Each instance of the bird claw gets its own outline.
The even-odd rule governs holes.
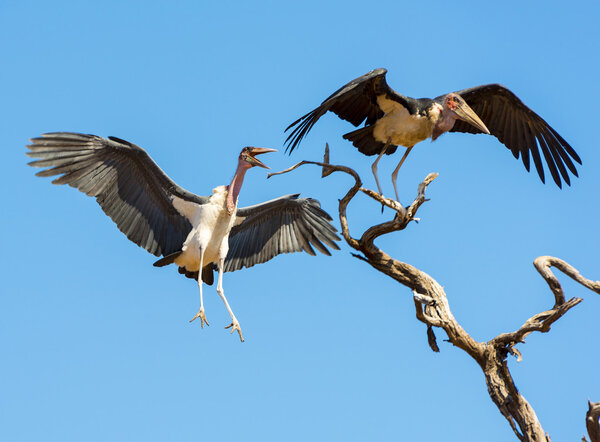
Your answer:
[[[190,323],[194,321],[195,319],[200,318],[201,322],[201,329],[202,327],[203,329],[204,325],[205,322],[208,327],[210,325],[206,319],[205,313],[203,308],[200,308],[196,315],[189,321]]]
[[[234,320],[230,325],[225,327],[225,329],[227,329],[231,328],[231,333],[232,333],[236,330],[238,331],[240,338],[241,342],[245,342],[244,341],[239,323],[237,320]]]

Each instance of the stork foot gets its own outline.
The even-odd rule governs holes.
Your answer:
[[[208,327],[209,325],[205,315],[204,308],[200,308],[196,315],[189,321],[190,323],[194,321],[195,319],[200,318],[201,322],[201,327],[203,328],[205,322]]]
[[[232,323],[228,326],[225,327],[225,329],[227,329],[231,328],[231,333],[232,333],[236,330],[238,331],[241,342],[244,342],[241,329],[239,323],[235,318]]]

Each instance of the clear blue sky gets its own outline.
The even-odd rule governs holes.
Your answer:
[[[246,343],[222,329],[231,322],[213,286],[204,292],[209,329],[187,322],[198,310],[197,286],[171,268],[153,269],[153,257],[124,237],[90,197],[34,176],[24,154],[28,138],[50,131],[74,131],[121,137],[141,145],[178,184],[200,195],[230,181],[241,146],[255,145],[282,149],[263,160],[277,171],[303,159],[320,160],[325,140],[332,146],[332,162],[355,167],[369,187],[374,188],[369,161],[340,136],[353,127],[331,115],[322,119],[291,158],[282,152],[283,129],[347,81],[376,67],[387,67],[390,86],[416,98],[498,81],[511,89],[565,137],[583,158],[579,179],[563,190],[543,184],[491,136],[449,135],[417,145],[398,178],[402,200],[409,202],[427,172],[439,173],[419,214],[423,221],[377,242],[386,252],[431,274],[446,288],[455,316],[475,339],[483,341],[520,326],[529,317],[552,306],[552,295],[531,264],[535,257],[549,253],[567,260],[589,278],[598,279],[600,158],[597,135],[600,16],[596,2],[400,2],[147,2],[35,2],[4,0],[0,6],[1,93],[0,120],[4,171],[1,176],[2,292],[0,299],[0,439],[8,441],[367,441],[507,441],[515,437],[489,398],[481,371],[471,359],[438,336],[441,354],[428,350],[424,325],[415,320],[411,292],[351,256],[346,245],[332,257],[289,254],[251,269],[225,275],[225,291],[242,326]],[[600,297],[562,278],[567,295],[585,299],[554,326],[550,334],[530,336],[520,348],[525,360],[509,362],[517,383],[554,441],[577,440],[583,435],[587,399],[600,400],[598,333]],[[268,181],[264,170],[249,171],[239,201],[246,206],[294,191],[317,198],[332,215],[351,180],[337,174],[321,181],[319,169],[308,167]],[[364,196],[350,206],[352,233],[392,216]],[[382,159],[380,170],[385,193],[393,195],[389,176],[399,157]]]

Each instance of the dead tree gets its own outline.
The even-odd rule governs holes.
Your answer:
[[[586,414],[586,425],[588,434],[590,437],[591,442],[600,442],[600,402],[593,403],[588,400],[588,406],[589,408]],[[583,437],[583,442],[588,440],[584,437]]]
[[[442,328],[453,345],[465,351],[476,361],[483,371],[489,395],[520,441],[549,441],[550,437],[545,433],[532,407],[517,389],[507,364],[507,355],[512,355],[521,361],[521,355],[516,346],[533,332],[548,332],[552,324],[580,302],[582,298],[572,298],[566,301],[563,289],[550,267],[555,268],[591,290],[600,294],[600,281],[592,281],[581,276],[576,269],[561,259],[549,256],[540,256],[534,260],[534,266],[547,283],[554,297],[554,304],[550,309],[532,316],[517,330],[501,334],[487,342],[479,342],[473,339],[454,318],[446,295],[441,285],[429,275],[411,265],[392,258],[373,243],[377,238],[390,233],[404,230],[410,222],[417,221],[416,215],[419,208],[426,201],[425,192],[428,186],[439,174],[430,173],[419,186],[415,200],[406,207],[371,190],[363,188],[360,178],[352,168],[329,164],[329,150],[327,145],[324,162],[303,161],[281,172],[269,174],[269,177],[289,172],[307,163],[323,167],[323,178],[334,172],[343,172],[353,176],[355,183],[339,202],[339,215],[343,237],[349,245],[359,253],[353,255],[412,290],[417,319],[427,325],[427,336],[429,345],[434,352],[439,352],[433,327]],[[347,206],[360,191],[396,212],[393,219],[370,227],[358,238],[351,236],[346,213]],[[587,430],[592,442],[600,442],[600,403],[590,404],[586,419]]]

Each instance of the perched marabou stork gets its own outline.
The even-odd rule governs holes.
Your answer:
[[[408,148],[391,176],[397,200],[398,194],[396,183],[398,171],[414,145],[428,138],[435,140],[445,132],[483,133],[493,135],[508,148],[517,159],[521,156],[525,168],[530,171],[530,152],[542,182],[545,182],[540,149],[556,184],[561,188],[561,177],[570,186],[569,169],[573,175],[578,176],[577,171],[571,159],[581,164],[581,160],[575,151],[558,133],[508,89],[498,84],[483,85],[443,95],[433,99],[426,98],[416,99],[400,95],[388,86],[385,77],[387,69],[376,69],[353,80],[335,92],[318,107],[291,124],[286,130],[294,128],[285,141],[290,154],[321,116],[330,111],[358,127],[364,120],[366,126],[343,135],[362,153],[369,156],[379,155],[371,167],[380,193],[382,193],[377,174],[377,164],[383,154],[393,154],[399,145]]]
[[[50,167],[35,174],[44,177],[60,175],[53,184],[68,184],[95,198],[103,210],[130,240],[156,256],[165,256],[153,265],[162,266],[173,263],[179,267],[179,272],[197,280],[200,292],[200,309],[190,322],[199,317],[202,326],[207,323],[203,305],[202,288],[203,282],[212,285],[215,266],[218,271],[217,291],[231,316],[231,332],[237,330],[243,342],[240,325],[228,303],[223,290],[223,272],[237,270],[268,261],[278,254],[304,251],[315,256],[313,247],[329,256],[327,246],[338,249],[335,241],[340,241],[329,215],[321,209],[318,201],[293,195],[283,196],[268,202],[243,208],[237,208],[238,198],[245,174],[250,168],[257,166],[268,168],[254,156],[276,150],[246,146],[240,153],[236,170],[230,185],[215,187],[211,196],[198,196],[179,187],[164,173],[143,149],[129,142],[114,137],[104,138],[98,136],[64,132],[44,134],[31,140],[29,156],[38,159],[28,164],[38,167]]]

